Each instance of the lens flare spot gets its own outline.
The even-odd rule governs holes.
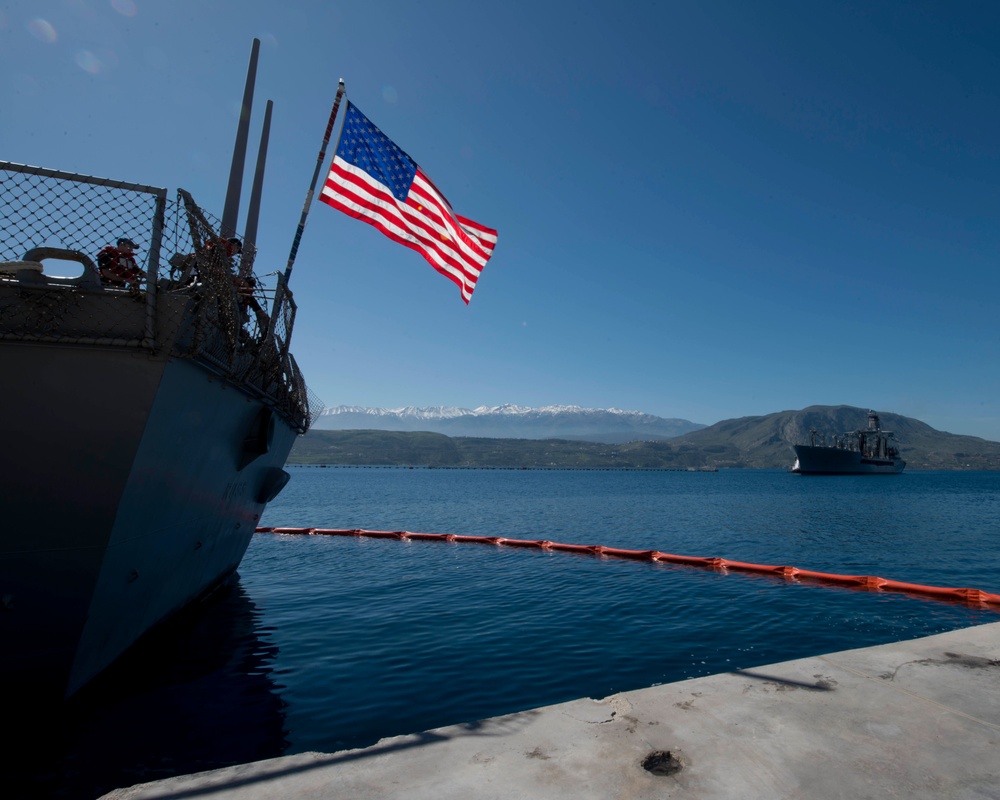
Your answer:
[[[387,85],[382,88],[383,99],[388,103],[396,103],[398,100],[398,93],[394,86]]]
[[[98,74],[102,71],[103,66],[99,58],[92,52],[88,50],[81,50],[76,53],[75,60],[78,66],[86,72],[94,75]]]
[[[124,16],[131,17],[135,16],[137,12],[137,7],[133,0],[111,0],[111,5],[113,9]]]
[[[40,18],[33,18],[26,23],[28,31],[37,39],[47,44],[54,44],[58,39],[58,35],[54,27],[47,20]]]

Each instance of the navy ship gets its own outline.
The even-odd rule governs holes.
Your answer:
[[[282,275],[267,289],[254,273],[256,219],[249,220],[243,238],[234,233],[245,150],[233,160],[237,195],[230,221],[217,219],[197,205],[189,193],[0,161],[0,415],[5,422],[0,478],[4,526],[0,531],[0,674],[4,696],[31,691],[33,699],[70,697],[119,657],[146,632],[225,582],[238,567],[265,507],[289,481],[283,465],[297,435],[304,433],[323,407],[310,394],[289,348],[296,307]],[[117,241],[136,248],[139,275],[110,275],[97,255]],[[262,177],[266,139],[263,135],[256,176]],[[259,208],[259,181],[255,178],[250,208]],[[257,42],[246,85],[251,92]]]
[[[902,472],[905,465],[893,440],[894,434],[881,429],[879,417],[874,411],[869,410],[867,428],[834,437],[833,444],[826,444],[815,430],[810,431],[810,445],[794,445],[796,460],[790,472],[801,474],[897,474]]]

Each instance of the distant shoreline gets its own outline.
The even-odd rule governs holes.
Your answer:
[[[809,427],[816,427],[816,417],[795,421],[796,411],[783,414],[738,421],[720,428],[708,428],[663,441],[634,441],[618,444],[558,439],[451,437],[441,433],[368,430],[311,430],[296,441],[288,459],[289,464],[334,466],[511,469],[578,469],[601,470],[699,471],[730,469],[791,469],[795,459],[790,438],[807,440]],[[921,423],[912,423],[901,437],[900,450],[909,470],[1000,471],[1000,443],[936,431]],[[845,419],[835,422],[844,423],[850,416],[835,408]],[[806,434],[798,432],[805,425]]]
[[[289,461],[287,465],[305,468],[328,468],[332,469],[345,468],[380,469],[474,470],[491,470],[524,471],[536,470],[549,471],[602,471],[623,472],[630,471],[712,473],[721,471],[717,468],[644,467],[609,467],[545,466],[477,466],[453,465],[445,466],[389,464],[305,463],[297,463]],[[768,468],[769,472],[780,468]]]

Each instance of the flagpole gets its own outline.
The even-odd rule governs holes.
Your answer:
[[[307,193],[300,220],[292,245],[284,276],[284,281],[286,285],[291,273],[303,232],[319,174],[325,160],[325,154],[343,95],[345,91],[344,80],[340,79],[338,83],[338,88],[314,172],[311,185]]]

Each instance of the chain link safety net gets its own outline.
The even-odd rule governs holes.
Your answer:
[[[192,359],[273,407],[303,433],[322,411],[322,403],[309,391],[289,348],[297,306],[280,273],[274,272],[275,284],[269,288],[253,273],[255,249],[237,237],[221,238],[219,220],[201,209],[184,189],[170,199],[166,190],[0,161],[0,339],[60,344],[122,347],[146,350],[160,356]],[[131,260],[122,239],[135,245]]]

